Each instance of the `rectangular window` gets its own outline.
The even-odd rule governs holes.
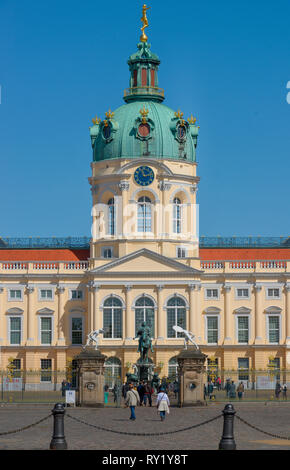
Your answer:
[[[103,258],[112,258],[113,256],[113,252],[112,248],[103,248]]]
[[[13,345],[20,345],[21,341],[21,317],[10,317],[10,344]]]
[[[136,68],[133,72],[133,87],[137,87],[137,74],[138,72]]]
[[[271,358],[270,360],[269,358],[268,368],[270,377],[271,377],[273,381],[273,377],[274,378],[278,381],[280,380],[280,358]]]
[[[218,342],[218,317],[216,316],[211,316],[207,317],[207,343],[210,344],[217,344]]]
[[[269,343],[275,343],[275,344],[279,343],[280,337],[280,318],[277,316],[269,316],[268,319],[268,329],[269,339]]]
[[[78,345],[82,344],[83,330],[83,322],[82,318],[72,318],[72,344],[74,345]]]
[[[186,248],[178,247],[177,250],[177,257],[180,258],[186,258]]]
[[[41,317],[40,322],[41,320],[41,344],[46,345],[47,345],[51,344],[52,340],[52,318],[48,317]]]
[[[248,298],[249,296],[249,289],[247,288],[238,288],[237,291],[237,297],[242,298]]]
[[[22,290],[20,289],[10,289],[9,292],[9,299],[12,300],[22,300]]]
[[[238,358],[238,372],[239,370],[238,379],[240,381],[248,381],[249,379],[249,358]]]
[[[40,299],[43,300],[52,300],[53,298],[53,294],[52,289],[40,289]]]
[[[14,366],[13,373],[13,377],[16,378],[20,378],[21,376],[21,359],[13,359],[12,364]]]
[[[151,74],[151,87],[155,87],[155,70],[153,69],[152,68],[150,72]]]
[[[83,291],[81,290],[72,290],[71,293],[71,299],[74,300],[82,300],[83,298]]]
[[[206,298],[211,299],[218,299],[218,289],[206,289]]]
[[[279,298],[280,296],[280,289],[278,288],[269,288],[267,294],[268,292],[268,297],[273,298]]]
[[[51,371],[52,367],[52,360],[50,359],[41,359],[41,382],[51,382],[52,380],[52,375]]]
[[[241,316],[237,318],[238,324],[238,343],[247,344],[248,344],[249,338],[249,318],[245,316]]]

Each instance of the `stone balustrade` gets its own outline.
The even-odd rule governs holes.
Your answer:
[[[17,261],[11,262],[0,262],[0,272],[8,272],[12,271],[16,273],[19,272],[24,273],[22,272],[31,273],[49,271],[49,272],[78,271],[84,271],[88,268],[89,264],[87,261],[67,262],[21,262]]]
[[[271,260],[251,261],[247,260],[229,261],[208,261],[201,261],[201,269],[205,271],[224,272],[235,272],[241,270],[241,271],[258,272],[266,272],[272,271],[290,272],[290,260]]]

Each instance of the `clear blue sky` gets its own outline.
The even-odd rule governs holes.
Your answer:
[[[148,13],[150,26],[147,31],[152,48],[160,57],[159,85],[165,89],[167,105],[175,109],[180,108],[187,118],[192,113],[197,116],[200,127],[198,146],[198,173],[201,178],[198,200],[200,207],[200,235],[248,235],[277,236],[290,234],[289,202],[290,198],[290,104],[286,102],[287,83],[290,79],[290,0],[248,0],[168,1],[147,0],[151,8]],[[90,175],[91,151],[89,133],[91,118],[97,114],[103,118],[109,106],[112,110],[123,103],[123,91],[128,85],[128,56],[135,51],[140,34],[141,1],[114,1],[109,2],[65,0],[34,1],[0,0],[0,81],[2,94],[0,107],[1,205],[0,236],[78,236],[90,234],[90,218],[91,196],[87,179]]]

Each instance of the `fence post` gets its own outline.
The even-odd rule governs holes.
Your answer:
[[[232,404],[227,404],[224,409],[223,412],[224,419],[223,428],[223,432],[222,437],[219,444],[219,449],[222,450],[236,450],[236,443],[235,443],[233,430],[234,424],[234,416],[236,412]]]
[[[53,450],[66,450],[67,448],[67,444],[65,439],[64,430],[64,416],[65,412],[64,405],[61,403],[57,403],[52,411],[54,420],[53,430],[53,434],[52,439],[50,443],[50,449]]]

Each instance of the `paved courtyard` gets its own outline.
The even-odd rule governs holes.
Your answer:
[[[222,433],[223,418],[204,425],[195,429],[162,436],[130,436],[98,430],[75,421],[65,416],[65,434],[69,450],[95,450],[217,450]],[[144,433],[177,430],[200,423],[221,414],[225,404],[216,403],[208,406],[195,408],[172,408],[165,422],[161,422],[156,408],[142,407],[137,408],[137,420],[133,422],[129,421],[129,410],[125,408],[106,408],[102,409],[68,408],[67,413],[77,418],[99,426],[123,432]],[[290,403],[272,403],[267,405],[260,403],[238,403],[233,405],[239,416],[251,424],[265,431],[282,436],[290,436]],[[48,450],[52,434],[53,420],[51,416],[48,420],[36,426],[15,434],[0,436],[0,450],[12,450],[16,449],[35,450]],[[0,433],[22,427],[32,423],[49,414],[52,407],[48,405],[1,405],[0,410]],[[283,440],[265,435],[241,422],[235,418],[234,434],[238,450],[290,450],[290,440]]]

